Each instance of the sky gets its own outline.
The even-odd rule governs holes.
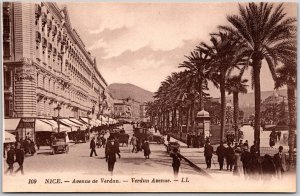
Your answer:
[[[196,47],[201,42],[208,42],[210,33],[218,31],[217,26],[227,24],[226,17],[229,14],[233,14],[238,13],[238,3],[118,3],[104,2],[82,3],[70,2],[65,4],[68,10],[72,27],[76,29],[87,48],[97,60],[97,64],[98,68],[108,84],[115,83],[131,83],[153,92],[157,90],[160,84],[171,72],[180,71],[178,67],[185,59],[185,55],[189,55]],[[273,90],[273,80],[264,62],[261,72],[261,90]],[[297,4],[284,4],[284,5],[289,16],[296,17]],[[210,89],[209,93],[214,97],[219,97],[219,91],[209,84]],[[245,78],[250,79],[250,74],[246,73]]]

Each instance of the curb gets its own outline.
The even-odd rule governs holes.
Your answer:
[[[209,178],[212,178],[212,176],[196,165],[187,158],[181,154],[179,153],[181,157],[182,158],[187,162],[188,162],[191,167],[198,172],[205,176]],[[167,146],[164,142],[165,147],[167,147]]]

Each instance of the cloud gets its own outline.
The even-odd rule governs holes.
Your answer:
[[[184,55],[189,55],[196,45],[202,41],[206,42],[209,41],[209,33],[216,32],[219,24],[225,25],[229,23],[225,20],[227,15],[236,13],[238,9],[237,3],[102,3],[98,2],[90,3],[73,3],[67,3],[72,25],[79,33],[86,46],[97,59],[98,67],[108,83],[117,82],[132,83],[152,91],[156,91],[161,83],[172,71],[179,71],[178,66],[185,59]],[[261,83],[266,85],[262,85],[262,89],[273,89],[269,75],[269,70],[262,70],[265,77],[261,78]],[[292,16],[297,16],[297,6],[285,4],[288,8],[287,13]],[[213,96],[218,96],[218,90],[211,90]]]

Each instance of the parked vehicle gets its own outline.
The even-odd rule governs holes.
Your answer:
[[[164,137],[159,135],[151,135],[148,137],[149,141],[150,142],[154,142],[158,144],[164,144]]]
[[[67,132],[61,132],[59,133],[53,133],[51,136],[51,141],[52,139],[51,145],[52,153],[53,155],[58,153],[60,152],[67,153],[69,152],[69,148],[67,140],[68,136],[66,133]]]
[[[167,146],[167,152],[169,153],[173,152],[175,148],[178,149],[178,153],[180,153],[180,144],[177,142],[169,142]]]

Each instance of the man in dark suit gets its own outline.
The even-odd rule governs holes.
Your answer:
[[[94,152],[95,156],[97,156],[96,150],[94,149],[96,149],[96,145],[95,138],[92,138],[91,142],[90,143],[90,147],[91,151],[90,156],[91,158]]]
[[[221,141],[220,146],[217,147],[216,153],[218,157],[219,167],[220,165],[220,170],[223,170],[224,159],[226,154],[226,149],[223,144],[223,141],[222,143]]]
[[[278,178],[281,178],[282,177],[282,173],[286,171],[287,170],[286,159],[286,155],[283,151],[283,147],[281,146],[279,146],[279,152],[275,154],[273,160],[274,158],[275,168],[276,166],[276,171]]]
[[[7,157],[6,161],[9,166],[5,173],[6,175],[9,171],[11,175],[13,172],[13,167],[15,154],[14,145],[10,145],[9,149],[7,153]]]
[[[19,165],[19,168],[14,172],[17,173],[19,171],[21,171],[21,174],[24,175],[23,166],[24,161],[25,153],[23,150],[22,148],[21,150],[21,144],[19,143],[17,144],[16,155],[16,159],[15,163],[16,161]]]
[[[207,166],[208,169],[211,168],[211,161],[213,152],[213,148],[210,144],[210,141],[208,141],[205,146],[204,149],[204,153],[205,159]]]

